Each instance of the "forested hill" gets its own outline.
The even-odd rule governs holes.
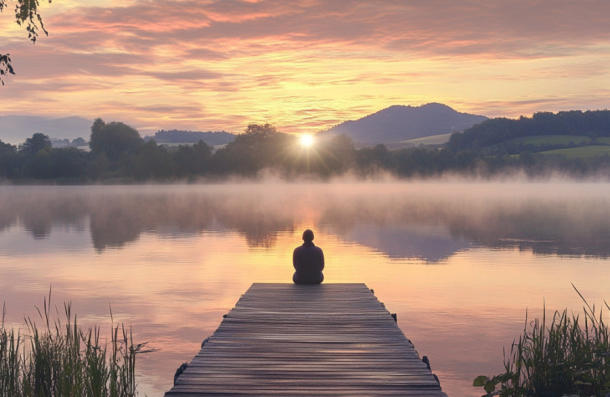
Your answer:
[[[456,133],[451,136],[448,147],[455,151],[468,150],[472,151],[509,149],[515,146],[536,142],[549,146],[576,146],[580,142],[584,144],[606,144],[607,140],[603,138],[610,137],[610,110],[600,110],[596,111],[568,111],[555,113],[545,112],[535,113],[532,118],[523,117],[516,119],[498,118],[488,120],[473,126],[462,133]],[[529,141],[522,138],[530,137]]]

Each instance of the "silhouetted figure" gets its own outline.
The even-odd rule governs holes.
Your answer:
[[[320,284],[323,280],[324,258],[322,249],[313,244],[314,235],[312,231],[308,229],[303,232],[303,245],[296,248],[293,253],[293,265],[296,271],[293,276],[294,283],[299,284]]]

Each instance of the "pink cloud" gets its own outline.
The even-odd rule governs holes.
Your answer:
[[[518,0],[508,2],[497,0],[467,0],[458,2],[449,0],[429,0],[425,2],[385,1],[366,2],[355,0],[290,2],[271,0],[255,2],[219,0],[215,1],[195,1],[141,2],[129,7],[103,8],[81,8],[48,21],[54,35],[88,32],[96,32],[100,43],[110,40],[130,48],[132,42],[151,46],[162,43],[186,44],[217,42],[232,42],[236,39],[250,41],[265,38],[277,38],[300,46],[302,42],[319,43],[341,43],[359,46],[379,46],[398,51],[408,50],[438,54],[518,53],[522,56],[537,54],[542,44],[550,44],[559,51],[574,49],[574,44],[583,45],[607,41],[610,37],[608,26],[610,22],[610,2],[586,0],[578,2],[567,1],[541,2]]]
[[[296,1],[274,0],[247,1],[239,0],[141,0],[126,7],[75,7],[45,20],[51,36],[32,46],[22,37],[7,37],[0,52],[11,52],[18,74],[2,92],[19,99],[10,109],[30,110],[43,100],[65,101],[66,108],[78,109],[80,97],[67,95],[61,100],[58,94],[92,93],[82,114],[90,114],[99,108],[120,116],[133,112],[146,126],[162,111],[166,120],[183,120],[182,124],[209,122],[221,129],[225,124],[240,129],[239,124],[260,116],[292,130],[319,128],[392,104],[442,100],[428,95],[435,86],[450,85],[461,78],[465,87],[497,84],[497,97],[472,100],[475,93],[455,89],[446,99],[486,114],[529,112],[533,109],[601,106],[604,102],[601,87],[587,95],[567,88],[562,100],[550,82],[538,102],[519,102],[532,93],[502,93],[503,83],[520,84],[524,92],[531,88],[527,82],[555,78],[588,80],[596,78],[598,87],[607,86],[608,72],[605,66],[610,58],[610,2],[604,0],[554,1],[510,0],[437,0],[415,1],[393,0],[306,0]],[[139,104],[105,102],[118,84],[125,91],[151,103]],[[516,76],[508,65],[504,73],[490,68],[501,59],[533,63]],[[464,76],[465,65],[457,73],[455,64],[472,62],[471,76]],[[480,82],[479,75],[487,71],[496,78]],[[565,59],[542,65],[534,64],[541,59]],[[409,69],[392,67],[396,63],[407,66],[422,63]],[[364,70],[366,65],[376,65],[376,70]],[[206,113],[202,113],[200,103],[206,102]]]

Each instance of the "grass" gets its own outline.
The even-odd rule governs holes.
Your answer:
[[[598,137],[597,139],[596,137],[596,142],[600,144],[610,145],[610,137]]]
[[[537,135],[533,136],[529,136],[516,138],[507,141],[507,143],[512,143],[535,146],[560,145],[582,145],[589,144],[592,140],[591,138],[586,136],[570,135]]]
[[[5,309],[3,305],[2,320],[0,327],[0,396],[23,397],[61,397],[65,396],[116,397],[132,397],[137,395],[135,376],[136,355],[148,352],[145,344],[134,344],[131,329],[126,329],[123,324],[115,325],[111,318],[111,335],[109,343],[102,343],[100,339],[101,328],[97,327],[82,329],[77,322],[77,316],[72,313],[70,303],[63,304],[63,315],[58,315],[56,320],[51,320],[51,293],[49,297],[44,299],[42,311],[37,306],[39,324],[30,318],[26,318],[26,336],[13,329],[5,328]]]
[[[451,137],[452,133],[447,133],[445,134],[440,134],[417,138],[408,139],[408,140],[401,141],[401,143],[415,146],[422,145],[439,145],[447,143]]]
[[[604,145],[587,145],[589,146],[584,146],[569,148],[557,149],[539,152],[539,154],[546,155],[564,156],[564,157],[572,159],[582,158],[585,159],[597,157],[606,155],[610,155],[610,146]]]
[[[512,344],[510,353],[504,355],[504,372],[492,377],[482,376],[476,377],[472,385],[482,387],[486,392],[485,396],[586,396],[607,396],[610,392],[610,336],[608,326],[604,321],[603,314],[606,309],[610,310],[610,306],[605,302],[605,306],[599,311],[588,303],[579,291],[574,288],[584,303],[582,317],[577,314],[568,314],[567,310],[554,313],[549,323],[544,309],[542,320],[538,319],[528,323],[527,314],[523,332],[519,339]]]

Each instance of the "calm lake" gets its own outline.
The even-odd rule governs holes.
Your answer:
[[[543,304],[550,310],[567,307],[577,311],[582,306],[570,283],[574,283],[593,304],[610,298],[610,183],[548,182],[544,183],[443,181],[435,182],[294,184],[279,183],[202,185],[49,187],[0,186],[0,303],[6,302],[8,326],[24,327],[23,316],[32,315],[52,285],[54,303],[70,300],[83,325],[97,323],[110,328],[109,305],[116,319],[133,326],[136,341],[147,341],[159,351],[139,357],[139,385],[148,396],[160,396],[171,386],[175,369],[196,354],[202,341],[216,329],[223,317],[252,282],[290,282],[292,274],[291,256],[305,227],[316,231],[315,243],[324,249],[326,259],[325,282],[365,282],[390,311],[398,314],[398,324],[422,356],[427,354],[444,390],[451,396],[480,396],[483,392],[470,386],[475,375],[498,373],[502,367],[502,352],[523,329],[526,308],[530,317],[540,315]]]

